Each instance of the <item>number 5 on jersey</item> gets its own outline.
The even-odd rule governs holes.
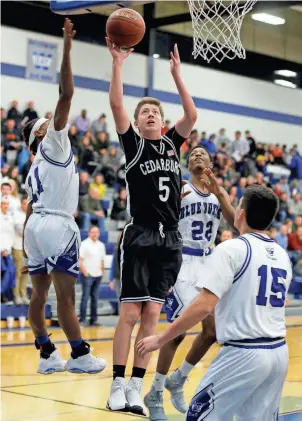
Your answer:
[[[170,179],[169,177],[160,177],[159,180],[159,192],[162,192],[159,194],[159,198],[162,202],[166,202],[168,200],[170,193],[170,187],[164,184],[167,183],[171,180]]]

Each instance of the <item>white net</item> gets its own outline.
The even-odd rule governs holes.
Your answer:
[[[237,57],[241,58],[245,58],[246,54],[240,38],[240,32],[244,17],[253,7],[257,0],[249,0],[245,1],[235,0],[228,1],[218,0],[211,1],[201,0],[188,0],[190,12],[192,18],[194,45],[193,55],[195,59],[199,56],[209,62],[214,59],[220,62],[225,58],[232,59]]]

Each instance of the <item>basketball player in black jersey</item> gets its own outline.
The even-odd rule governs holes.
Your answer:
[[[134,327],[141,316],[141,322],[136,341],[154,333],[159,319],[161,309],[169,289],[175,284],[182,261],[182,240],[178,229],[181,188],[181,175],[179,162],[181,145],[188,137],[197,119],[197,112],[193,101],[186,89],[180,75],[180,61],[177,44],[171,54],[170,69],[181,99],[184,113],[183,117],[165,135],[161,136],[164,118],[163,110],[159,101],[154,98],[144,98],[138,103],[134,115],[134,130],[123,103],[123,93],[122,72],[124,59],[131,55],[132,49],[124,54],[107,39],[107,44],[113,59],[113,66],[109,97],[119,139],[126,156],[126,173],[128,210],[131,219],[124,229],[120,245],[121,287],[121,308],[120,317],[115,333],[113,345],[113,381],[107,407],[112,410],[123,410],[146,415],[146,410],[140,394],[148,361],[135,354],[131,379],[126,387],[125,378],[125,369],[130,348],[131,335]]]

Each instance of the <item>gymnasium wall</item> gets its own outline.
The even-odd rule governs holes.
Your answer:
[[[215,132],[221,127],[225,127],[232,138],[235,129],[250,129],[257,139],[265,142],[296,143],[302,140],[302,90],[293,90],[265,82],[187,64],[183,64],[182,72],[185,82],[197,105],[199,117],[196,127],[200,130],[205,130],[210,133]],[[28,39],[58,43],[59,54],[57,72],[60,67],[62,41],[58,38],[2,26],[1,49],[2,96],[0,104],[6,108],[12,99],[19,99],[21,109],[28,100],[34,99],[38,113],[54,110],[58,96],[58,89],[57,85],[25,79],[26,53]],[[115,136],[113,121],[109,107],[108,90],[111,72],[111,56],[105,47],[74,41],[72,58],[76,89],[70,116],[75,117],[84,106],[88,111],[88,116],[93,119],[103,112],[107,113],[109,126],[112,136]],[[133,53],[125,62],[124,71],[124,80],[125,104],[131,115],[139,98],[147,94],[148,78],[148,57]],[[169,72],[169,64],[167,60],[158,59],[153,61],[153,88],[148,92],[163,101],[166,117],[173,122],[181,115],[182,111],[177,92]]]

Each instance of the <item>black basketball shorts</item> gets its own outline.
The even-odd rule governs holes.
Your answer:
[[[183,244],[181,235],[177,230],[167,231],[156,228],[149,228],[129,222],[124,228],[120,243],[119,251],[121,274],[121,291],[120,302],[138,302],[151,301],[160,303],[164,303],[165,299],[170,289],[176,282],[182,262],[182,250]]]

